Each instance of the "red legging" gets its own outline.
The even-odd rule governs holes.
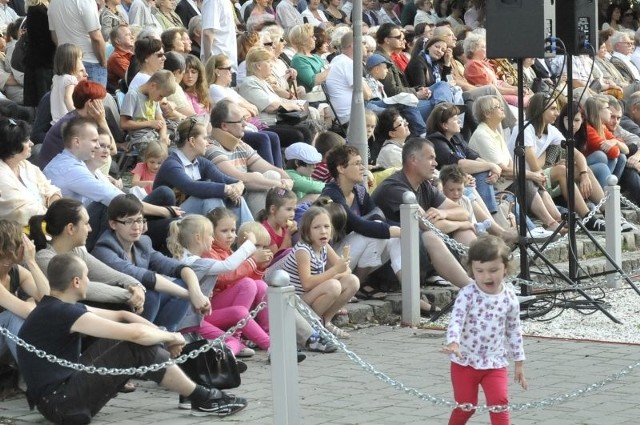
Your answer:
[[[451,378],[453,386],[455,400],[459,403],[470,403],[477,406],[478,400],[479,385],[481,385],[485,394],[487,405],[504,405],[508,404],[508,377],[506,368],[480,370],[469,366],[462,366],[452,361],[451,366]],[[466,424],[475,411],[466,412],[461,409],[457,408],[452,411],[448,425],[461,425]],[[491,425],[509,425],[510,421],[510,416],[509,412],[502,412],[498,413],[490,413]]]

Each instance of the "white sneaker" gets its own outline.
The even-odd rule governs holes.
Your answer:
[[[532,239],[547,239],[553,235],[553,231],[547,230],[541,227],[536,227],[536,228],[529,230],[529,234]]]
[[[624,217],[621,217],[621,232],[627,232],[636,230],[636,227],[632,224],[627,221]]]
[[[245,347],[237,353],[235,357],[240,358],[249,358],[254,356],[255,355],[255,351],[252,349],[248,347]]]

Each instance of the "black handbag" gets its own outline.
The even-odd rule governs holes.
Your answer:
[[[208,351],[201,353],[195,358],[189,358],[183,363],[179,365],[186,375],[197,384],[210,388],[223,389],[228,389],[237,388],[241,383],[241,377],[235,357],[228,347],[221,342],[217,341]],[[182,354],[188,354],[210,343],[205,339],[201,339],[187,344],[183,349]]]
[[[309,114],[307,109],[300,111],[287,111],[284,107],[280,106],[277,111],[277,124],[284,124],[294,126],[301,123],[307,119]]]

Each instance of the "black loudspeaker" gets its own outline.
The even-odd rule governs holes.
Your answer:
[[[545,34],[544,13],[545,3],[540,0],[487,0],[486,15],[487,52],[488,58],[537,58],[544,57]]]
[[[566,53],[571,54],[579,54],[587,49],[586,51],[593,54],[598,48],[598,21],[597,0],[556,0],[556,18],[558,23],[563,23],[556,26],[556,37],[563,41],[566,47]],[[592,45],[594,52],[587,46]]]

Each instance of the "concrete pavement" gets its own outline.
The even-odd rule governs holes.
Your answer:
[[[446,424],[450,412],[447,407],[435,405],[399,391],[380,381],[349,360],[342,351],[331,354],[309,353],[307,360],[300,364],[300,403],[303,414],[300,425],[354,425]],[[576,390],[603,379],[640,360],[640,351],[636,345],[566,341],[526,337],[525,344],[527,359],[525,367],[530,389],[526,392],[510,381],[511,403],[524,403],[537,401]],[[225,419],[191,417],[188,411],[177,410],[177,396],[151,383],[136,381],[139,390],[130,394],[122,394],[108,404],[95,418],[93,423],[126,425],[141,424],[171,425],[217,423],[233,423],[251,425],[273,424],[270,367],[266,362],[266,353],[260,351],[254,358],[246,360],[250,368],[243,376],[243,383],[235,392],[249,399],[250,404],[244,411]],[[406,385],[439,398],[452,399],[448,358],[437,351],[444,340],[444,332],[386,326],[374,326],[351,332],[352,338],[346,341],[350,349],[382,371]],[[619,381],[611,384],[596,392],[561,405],[512,413],[512,422],[517,425],[547,424],[560,425],[635,424],[639,423],[637,407],[640,390],[640,371],[634,371]],[[0,423],[30,424],[47,423],[36,411],[30,412],[23,396],[0,403]],[[469,424],[489,424],[488,413],[475,413]],[[512,381],[513,369],[511,365],[509,372]]]

